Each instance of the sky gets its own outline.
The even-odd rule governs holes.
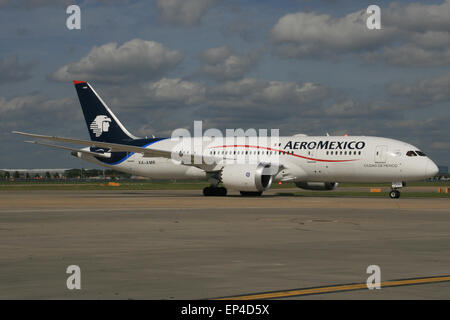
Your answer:
[[[137,136],[169,136],[175,128],[192,129],[195,120],[203,120],[203,129],[278,128],[282,136],[300,133],[311,135],[360,135],[388,137],[411,143],[426,153],[439,165],[449,166],[450,128],[450,0],[400,1],[294,0],[289,1],[233,0],[160,0],[150,1],[116,0],[57,1],[53,0],[0,0],[0,168],[47,168],[94,167],[62,151],[23,143],[23,137],[10,134],[12,130],[85,139],[89,136],[72,81],[81,80],[89,82],[130,132]],[[367,7],[376,3],[381,9],[381,29],[369,30],[366,25]],[[81,29],[68,30],[66,7],[76,3],[81,9]]]

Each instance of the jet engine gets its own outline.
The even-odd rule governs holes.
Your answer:
[[[337,188],[338,184],[339,183],[335,182],[296,182],[295,185],[299,188],[307,190],[332,190]]]
[[[258,163],[260,164],[237,164],[225,166],[222,170],[221,175],[221,180],[224,186],[227,188],[243,192],[262,192],[269,189],[272,183],[274,172],[273,174],[271,164]]]

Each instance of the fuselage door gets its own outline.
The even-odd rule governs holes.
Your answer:
[[[306,150],[306,155],[305,155],[307,158],[307,162],[310,163],[316,163],[315,156],[315,149],[309,149],[311,150]]]
[[[381,146],[377,146],[375,150],[375,162],[378,163],[385,163],[386,161],[387,151],[388,147],[385,145],[379,145]]]

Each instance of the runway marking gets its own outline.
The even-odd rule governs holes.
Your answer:
[[[332,293],[365,289],[369,290],[366,283],[359,283],[355,284],[346,284],[329,286],[298,289],[280,291],[276,291],[243,295],[221,298],[216,300],[252,300],[271,299],[284,298],[298,296]],[[426,284],[444,282],[450,282],[450,275],[445,276],[440,276],[416,278],[384,281],[381,282],[381,288],[390,287]]]

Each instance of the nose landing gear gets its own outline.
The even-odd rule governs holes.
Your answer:
[[[394,189],[390,191],[389,196],[391,199],[395,199],[400,197],[400,193],[401,194],[399,190]]]

